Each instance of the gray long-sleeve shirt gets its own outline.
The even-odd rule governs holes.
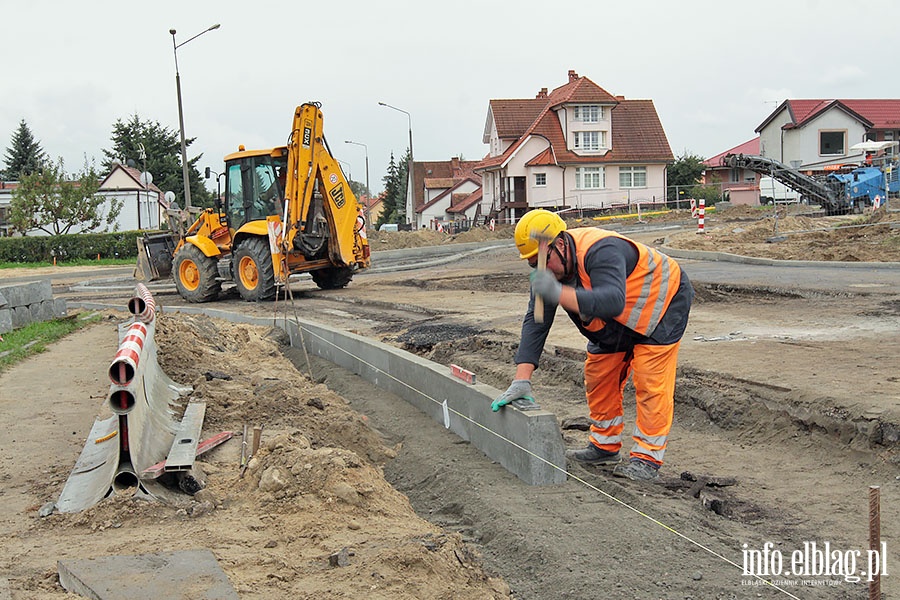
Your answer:
[[[563,284],[575,287],[581,315],[566,312],[588,341],[587,351],[593,353],[610,353],[628,350],[636,344],[667,345],[679,341],[686,328],[693,291],[686,274],[682,271],[679,289],[657,327],[649,336],[644,336],[612,320],[624,311],[626,294],[626,278],[635,269],[639,256],[637,247],[629,241],[615,236],[609,236],[594,243],[585,254],[584,266],[592,284],[590,289],[584,287],[576,272]],[[534,299],[532,295],[523,323],[520,343],[514,363],[530,363],[537,366],[556,311],[556,305],[545,305],[544,323],[536,323],[533,317]],[[591,333],[582,324],[594,318],[601,318],[607,324],[599,331]],[[569,254],[574,257],[576,251],[573,239],[564,233]]]

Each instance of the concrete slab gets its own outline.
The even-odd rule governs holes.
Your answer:
[[[11,309],[5,308],[0,308],[0,334],[8,332],[13,329],[12,313]]]
[[[20,284],[10,285],[0,285],[0,291],[4,296],[9,306],[12,307],[25,306],[43,301],[52,299],[52,289],[50,279],[48,279]]]
[[[13,307],[11,310],[12,322],[13,329],[17,329],[26,326],[32,322],[32,317],[30,309],[27,305]]]
[[[59,581],[65,590],[95,600],[129,599],[134,600],[155,600],[161,598],[173,600],[238,600],[239,596],[231,585],[213,554],[208,549],[202,549],[127,556],[116,556],[62,561],[58,562]]]

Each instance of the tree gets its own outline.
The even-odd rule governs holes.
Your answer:
[[[387,172],[383,179],[385,186],[385,190],[383,196],[383,209],[377,222],[375,227],[379,227],[385,223],[399,223],[401,215],[398,212],[398,206],[403,206],[405,202],[404,194],[406,187],[405,181],[402,177],[407,169],[399,167],[396,163],[392,152],[390,156],[390,160]]]
[[[686,150],[685,153],[678,157],[675,162],[667,167],[668,194],[667,198],[669,202],[680,201],[679,192],[691,193],[691,189],[698,184],[705,168],[703,164],[704,158],[700,156],[689,154]]]
[[[368,191],[365,185],[365,183],[352,180],[353,179],[348,179],[348,184],[351,190],[358,200],[361,200],[362,196],[369,196]]]
[[[103,150],[105,158],[101,166],[107,171],[111,171],[115,163],[129,165],[152,174],[154,184],[163,191],[173,191],[179,199],[183,207],[184,190],[181,158],[180,137],[178,132],[148,120],[143,120],[135,113],[129,120],[124,122],[120,119],[115,122],[111,138],[112,148]],[[201,175],[196,166],[202,155],[189,159],[189,176],[192,205],[208,207],[213,204],[213,194],[205,187]],[[185,139],[186,146],[190,146],[196,138]]]
[[[66,177],[63,160],[59,158],[57,163],[47,165],[41,170],[21,177],[18,186],[13,192],[10,204],[10,223],[23,234],[35,228],[51,235],[67,234],[74,227],[83,232],[104,231],[116,221],[124,202],[98,195],[100,180],[95,169],[87,164],[74,180]]]
[[[39,142],[35,140],[33,134],[23,118],[12,137],[10,146],[6,152],[5,160],[7,168],[0,172],[0,179],[11,181],[17,181],[23,176],[40,170],[47,161],[46,156]]]

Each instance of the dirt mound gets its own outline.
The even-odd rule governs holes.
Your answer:
[[[780,209],[777,217],[771,209],[763,215],[755,207],[746,207],[738,211],[733,207],[722,213],[705,228],[705,234],[700,235],[695,231],[679,233],[666,239],[665,245],[672,248],[722,252],[747,256],[786,260],[869,262],[900,262],[900,229],[892,228],[892,218],[883,209],[862,217],[836,217],[822,218],[785,214]],[[727,220],[739,214],[748,218],[754,214],[749,211],[755,211],[756,219],[743,221]]]
[[[512,239],[514,226],[499,226],[493,231],[486,227],[476,227],[466,231],[454,234],[440,232],[430,229],[421,229],[414,231],[382,232],[375,231],[369,232],[367,234],[372,251],[399,249],[441,245],[445,244],[479,242],[497,239]]]
[[[334,598],[367,597],[412,599],[427,598],[509,598],[509,586],[501,579],[489,577],[460,535],[450,534],[418,517],[406,497],[385,480],[382,465],[397,454],[345,399],[297,371],[282,351],[280,330],[236,324],[207,317],[168,313],[157,316],[156,338],[161,368],[177,382],[195,387],[190,399],[207,402],[203,437],[234,430],[235,438],[197,460],[208,484],[180,509],[119,493],[78,514],[53,514],[34,525],[40,535],[63,539],[76,533],[104,532],[79,543],[79,553],[90,556],[112,553],[209,547],[216,556],[241,598]],[[249,440],[239,439],[244,424],[263,426],[260,448],[241,470],[240,448],[250,449]],[[26,588],[39,591],[42,598],[65,597],[56,586],[46,585],[38,574]]]

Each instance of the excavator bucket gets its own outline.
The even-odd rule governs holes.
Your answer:
[[[153,281],[168,278],[171,274],[174,251],[176,246],[174,237],[170,234],[151,234],[146,234],[136,239],[138,251],[137,262],[133,276],[139,281]]]

